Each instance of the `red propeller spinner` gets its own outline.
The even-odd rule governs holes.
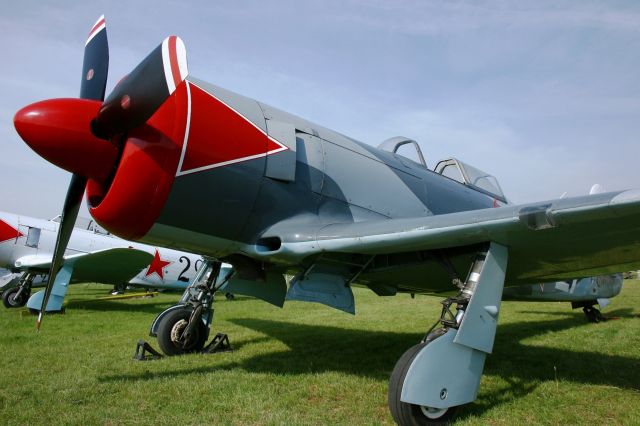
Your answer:
[[[21,138],[37,153],[50,162],[74,174],[103,183],[112,172],[118,156],[118,147],[107,140],[98,138],[91,132],[91,123],[102,106],[102,102],[93,100],[81,99],[55,99],[37,102],[23,108],[17,112],[14,118],[14,125]]]

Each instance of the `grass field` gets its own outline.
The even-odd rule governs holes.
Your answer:
[[[282,424],[392,424],[386,403],[387,381],[397,359],[409,347],[417,342],[439,314],[439,298],[401,296],[381,298],[366,290],[356,290],[358,316],[351,316],[320,305],[290,302],[282,310],[249,298],[217,301],[215,331],[228,332],[236,351],[213,355],[191,355],[144,362],[132,360],[136,340],[147,337],[148,328],[155,315],[178,299],[178,294],[163,294],[155,298],[112,301],[99,301],[109,288],[96,285],[79,285],[70,288],[66,314],[46,317],[40,334],[34,332],[34,318],[22,310],[0,309],[0,355],[3,363],[0,379],[0,422],[6,424]],[[626,280],[622,295],[614,299],[604,314],[620,318],[599,324],[586,324],[581,310],[571,311],[568,304],[504,302],[493,355],[488,358],[478,400],[460,410],[459,425],[513,424],[640,424],[640,281]]]

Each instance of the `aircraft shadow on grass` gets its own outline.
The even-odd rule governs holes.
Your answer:
[[[156,302],[151,298],[146,298],[140,297],[138,298],[117,300],[101,299],[81,299],[69,300],[65,305],[65,309],[76,309],[98,311],[125,311],[129,312],[133,311],[156,314],[176,303],[166,301],[160,302]],[[226,301],[223,296],[219,296],[221,302],[237,303],[245,301],[256,300],[249,297],[238,297],[237,295],[233,301]],[[142,300],[142,303],[128,303],[127,300]],[[175,292],[175,299],[178,300],[182,294]]]
[[[248,371],[291,375],[330,372],[340,372],[382,380],[387,380],[395,363],[405,350],[421,339],[421,334],[378,331],[367,331],[326,326],[320,326],[251,318],[228,320],[237,325],[257,331],[267,336],[234,343],[236,349],[246,344],[275,339],[285,344],[290,350],[266,353],[248,359],[210,367],[127,375],[102,377],[101,381],[125,380],[146,380],[219,371],[234,368],[241,368]],[[542,382],[558,379],[582,384],[614,386],[619,388],[640,390],[640,371],[636,370],[640,361],[636,358],[598,353],[595,349],[607,342],[591,341],[594,351],[579,351],[523,344],[523,340],[538,335],[552,333],[578,327],[598,327],[597,324],[586,323],[581,312],[566,312],[563,319],[518,322],[499,326],[493,354],[488,357],[484,371],[486,376],[498,376],[508,383],[508,387],[493,391],[480,391],[479,398],[473,403],[462,408],[461,418],[477,415],[502,403],[526,396]],[[631,317],[629,309],[608,312],[610,316]]]
[[[112,311],[141,312],[153,314],[156,314],[172,304],[172,302],[165,301],[161,302],[145,301],[145,303],[138,303],[134,304],[121,301],[111,300],[89,299],[91,300],[71,300],[65,304],[65,309],[72,310],[97,311],[102,311],[107,312]]]

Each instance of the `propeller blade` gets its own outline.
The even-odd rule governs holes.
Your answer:
[[[109,59],[108,44],[105,19],[103,14],[96,22],[89,33],[85,46],[80,94],[81,99],[100,101],[104,99],[108,71]],[[50,297],[57,274],[62,265],[63,257],[76,221],[87,182],[87,178],[73,173],[71,178],[64,204],[61,220],[58,232],[48,280],[45,288],[43,300],[35,327],[40,329],[48,301]],[[16,124],[23,124],[23,132],[35,126],[24,126],[26,119],[18,114],[22,120],[16,120]],[[67,136],[77,133],[82,136],[83,132],[66,131]],[[78,138],[85,139],[92,147],[91,138],[83,137]],[[35,138],[27,138],[31,140]]]
[[[185,79],[188,74],[185,45],[178,36],[169,36],[145,58],[135,69],[118,83],[111,94],[107,98],[92,125],[92,129],[95,135],[102,138],[108,139],[115,135],[144,124]]]
[[[43,316],[58,272],[62,264],[63,256],[73,230],[86,185],[87,179],[76,175],[72,175],[65,201],[57,237],[48,280],[46,285],[42,304],[36,325],[38,331],[41,325]]]
[[[104,100],[109,64],[109,52],[105,18],[103,14],[96,22],[89,33],[85,46],[80,94],[80,98],[100,101]]]

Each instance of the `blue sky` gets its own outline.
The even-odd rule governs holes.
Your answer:
[[[60,211],[69,176],[31,152],[16,134],[11,119],[21,106],[48,97],[74,97],[78,95],[84,43],[89,29],[99,15],[105,13],[110,46],[109,90],[169,33],[181,36],[187,47],[191,75],[270,104],[375,146],[388,137],[402,135],[418,140],[430,166],[451,155],[496,175],[509,199],[518,203],[586,193],[594,182],[610,190],[640,187],[640,2],[589,1],[307,1],[217,1],[187,2],[132,1],[122,2],[21,1],[4,4],[0,22],[3,38],[3,64],[0,77],[0,209],[49,218]]]

